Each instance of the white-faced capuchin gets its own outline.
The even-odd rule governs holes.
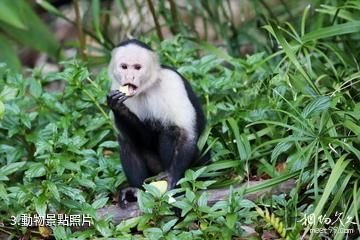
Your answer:
[[[107,96],[108,104],[113,112],[116,126],[119,131],[120,158],[122,163],[123,170],[131,187],[140,189],[145,179],[164,171],[167,175],[168,189],[173,189],[179,179],[183,177],[185,171],[192,166],[203,164],[209,160],[209,153],[200,159],[200,152],[197,146],[197,142],[205,126],[205,119],[200,102],[192,90],[190,84],[175,70],[169,67],[160,65],[158,56],[146,43],[133,39],[122,42],[114,49],[109,67],[109,75],[112,81],[111,90]],[[120,206],[124,206],[129,199],[128,192],[123,189],[120,193]]]

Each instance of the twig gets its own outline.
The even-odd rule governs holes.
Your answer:
[[[85,89],[84,91],[87,96],[92,100],[103,115],[110,123],[111,124],[112,124],[111,120],[108,115],[107,115],[103,109],[92,95]],[[87,79],[95,88],[100,89],[100,87],[89,77],[87,77]]]
[[[105,118],[106,120],[110,122],[110,125],[111,123],[112,125],[111,120],[109,117],[102,108],[99,104],[94,97],[94,96],[91,95],[88,90],[84,89],[83,88],[84,93],[93,101],[96,106],[100,111]]]
[[[96,34],[95,34],[90,30],[83,26],[82,28],[84,33],[91,37],[93,39],[98,43],[103,45],[107,50],[111,50],[114,46],[115,47],[114,43],[110,40],[108,36],[104,34],[104,36],[103,36],[106,41],[103,44],[101,40],[101,39],[96,36]],[[56,16],[62,19],[72,25],[77,25],[77,22],[69,18],[62,14],[60,14],[52,13]]]
[[[170,4],[170,9],[172,17],[173,28],[173,32],[176,34],[179,33],[180,28],[179,28],[177,12],[177,7],[174,1],[173,0],[169,0]]]
[[[84,36],[81,22],[80,15],[79,5],[78,0],[73,0],[73,7],[74,7],[76,23],[78,31],[79,45],[80,51],[80,55],[83,61],[87,62],[87,57],[85,52],[86,44],[85,36]]]
[[[265,2],[267,1],[261,0],[260,1],[260,2],[264,7],[267,11],[272,19],[274,19],[277,23],[278,21],[278,20],[274,14],[273,13],[270,6]]]
[[[158,36],[160,41],[164,40],[163,39],[163,36],[161,30],[158,20],[157,20],[155,11],[154,6],[151,0],[147,0],[148,5],[154,21],[157,33]]]

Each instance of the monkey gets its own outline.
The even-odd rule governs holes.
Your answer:
[[[123,170],[130,187],[137,189],[141,188],[146,178],[165,172],[167,177],[169,191],[174,188],[176,184],[183,176],[185,171],[191,167],[202,165],[211,160],[209,151],[200,159],[201,153],[197,146],[198,140],[206,125],[205,117],[199,100],[193,91],[189,82],[175,69],[164,65],[160,65],[157,53],[148,45],[136,39],[132,39],[122,42],[112,50],[111,59],[108,70],[111,81],[111,90],[107,95],[107,102],[113,113],[115,125],[119,133],[118,138],[120,149],[120,157]],[[120,205],[131,198],[127,192],[120,191]]]

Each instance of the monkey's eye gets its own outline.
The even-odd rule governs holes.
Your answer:
[[[134,66],[135,70],[140,70],[141,69],[141,65],[139,64],[135,64]]]
[[[121,64],[121,68],[123,69],[127,69],[127,65],[125,64]]]

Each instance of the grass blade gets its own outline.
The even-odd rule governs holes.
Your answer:
[[[1,48],[0,55],[0,62],[4,62],[8,65],[6,66],[12,69],[12,70],[19,71],[21,67],[21,64],[18,58],[16,53],[13,48],[11,43],[5,38],[1,35],[0,36],[0,50]]]
[[[318,29],[304,35],[302,39],[304,43],[309,42],[307,41],[312,41],[320,39],[347,34],[353,33],[360,32],[360,21],[352,21],[354,22],[350,22],[342,24],[334,25],[330,27],[326,27]]]
[[[319,217],[323,210],[326,203],[329,199],[330,196],[335,188],[336,184],[337,184],[339,179],[345,170],[347,166],[349,163],[349,161],[345,161],[346,155],[343,155],[336,163],[330,175],[321,197],[315,209],[314,214],[316,217],[315,223],[313,226],[314,229],[318,227],[318,221],[317,217],[318,215]],[[311,234],[310,238],[311,238],[313,234]]]
[[[251,152],[250,145],[248,142],[246,137],[241,136],[240,131],[238,127],[237,123],[233,118],[229,118],[228,121],[231,129],[235,137],[237,147],[239,155],[241,160],[247,160],[250,156]]]
[[[92,0],[91,6],[92,10],[93,24],[95,31],[101,43],[105,42],[101,32],[100,27],[100,13],[101,15],[100,8],[100,1],[98,0]]]
[[[302,75],[305,79],[309,85],[316,93],[320,95],[320,91],[312,81],[301,65],[299,61],[298,61],[294,51],[293,51],[292,47],[285,39],[278,28],[275,24],[271,23],[272,32],[282,47],[286,55],[296,68]]]

